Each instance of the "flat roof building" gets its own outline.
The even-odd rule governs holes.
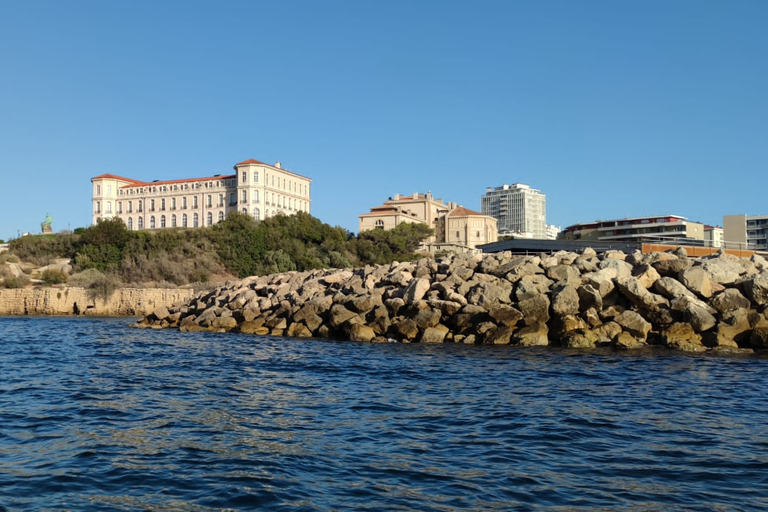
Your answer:
[[[768,250],[768,215],[728,215],[723,217],[723,237],[726,244],[743,244],[747,246],[746,248],[763,252]]]
[[[689,221],[684,217],[673,215],[663,215],[665,216],[641,217],[606,220],[600,220],[590,223],[575,224],[567,227],[560,233],[558,239],[569,240],[623,241],[628,242],[653,239],[662,240],[687,239],[704,240],[704,224]]]
[[[516,183],[512,185],[505,184],[499,187],[490,187],[486,189],[486,194],[481,197],[481,210],[483,214],[491,216],[498,221],[498,228],[500,236],[507,235],[518,236],[526,238],[547,239],[546,214],[546,195],[524,184]]]

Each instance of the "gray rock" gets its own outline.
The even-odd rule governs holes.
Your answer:
[[[555,288],[552,293],[552,309],[553,313],[560,316],[567,315],[574,315],[578,314],[580,310],[579,307],[580,303],[579,299],[579,295],[576,288],[570,285],[560,285]]]
[[[626,310],[617,317],[615,318],[615,322],[619,324],[623,330],[627,332],[636,338],[645,341],[652,327],[650,323],[645,320],[641,315],[634,311]]]
[[[691,291],[701,297],[708,298],[712,296],[712,284],[707,272],[700,266],[698,267],[691,267],[680,272],[678,280]]]
[[[729,288],[711,298],[708,303],[714,309],[721,313],[741,308],[747,309],[751,307],[750,301],[739,292],[739,290],[735,288]]]
[[[549,320],[549,315],[550,299],[545,295],[537,295],[519,302],[518,306],[523,315],[524,323],[527,325],[531,325],[539,323],[544,324]]]

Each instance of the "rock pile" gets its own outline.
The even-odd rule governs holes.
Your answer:
[[[537,345],[550,345],[580,348],[611,346],[624,350],[658,344],[683,351],[704,351],[712,348],[745,349],[768,349],[768,263],[763,257],[739,258],[722,253],[699,259],[688,258],[684,250],[648,254],[611,251],[599,255],[589,248],[579,253],[561,252],[550,255],[520,256],[509,253],[459,255],[350,270],[321,270],[252,277],[199,294],[187,303],[168,309],[162,306],[138,322],[137,327],[177,327],[183,331],[236,332],[278,336],[327,338],[371,342],[398,341],[402,342]]]

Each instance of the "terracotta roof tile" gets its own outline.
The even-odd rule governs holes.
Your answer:
[[[485,216],[484,214],[471,210],[461,206],[459,206],[451,211],[448,215],[451,216]]]

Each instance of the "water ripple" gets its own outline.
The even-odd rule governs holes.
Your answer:
[[[511,510],[752,510],[768,508],[768,411],[763,383],[768,375],[768,359],[761,356],[718,357],[649,352],[624,354],[530,348],[358,344],[230,335],[129,330],[125,319],[59,318],[0,318],[2,347],[0,393],[0,510],[164,510],[195,511],[272,509],[396,511]]]

